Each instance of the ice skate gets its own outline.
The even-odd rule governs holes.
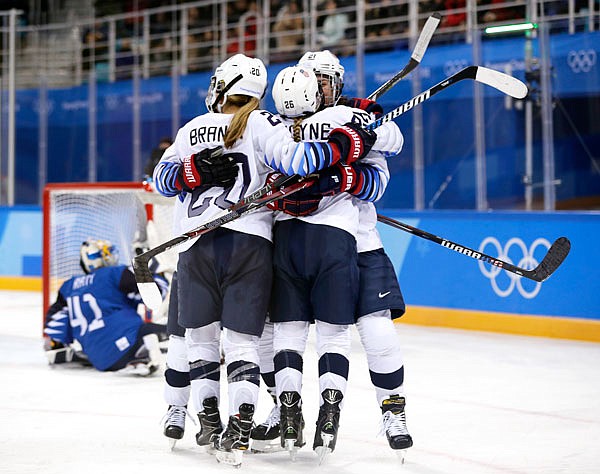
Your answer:
[[[303,437],[304,421],[301,408],[301,397],[299,393],[294,391],[283,391],[280,396],[280,422],[281,428],[280,441],[281,447],[288,451],[292,460],[295,461],[298,449],[305,445]]]
[[[391,448],[395,450],[401,462],[404,463],[404,458],[405,450],[409,448],[413,445],[413,440],[407,430],[405,412],[405,398],[398,395],[393,395],[382,402],[382,428],[385,433]]]
[[[220,436],[215,438],[213,444],[218,462],[231,465],[237,468],[241,467],[243,453],[249,449],[250,439],[254,409],[254,405],[250,404],[242,404],[239,408],[239,414],[230,417],[227,428],[222,432]]]
[[[203,403],[204,410],[197,415],[200,422],[200,430],[196,435],[196,443],[201,447],[208,451],[212,450],[213,442],[223,432],[223,425],[221,421],[218,405],[218,399],[215,397],[211,397],[204,400]]]
[[[251,450],[254,453],[264,453],[281,451],[282,449],[280,441],[280,410],[276,403],[268,417],[264,422],[252,429],[251,436],[252,441]]]
[[[187,414],[187,410],[185,406],[181,406],[171,405],[163,418],[164,424],[164,428],[163,433],[169,440],[171,450],[173,450],[177,441],[183,438],[185,427],[185,419]]]
[[[143,377],[146,377],[151,375],[158,371],[159,367],[158,365],[153,363],[150,359],[145,358],[143,359],[138,359],[128,362],[126,366],[122,369],[116,371],[117,374],[122,375],[131,375]]]
[[[340,390],[332,389],[325,389],[321,395],[324,401],[319,410],[319,414],[316,426],[315,436],[313,445],[313,449],[319,457],[319,464],[321,464],[327,455],[334,451],[337,439],[337,435],[339,426],[340,408],[340,404],[343,398],[343,394]]]

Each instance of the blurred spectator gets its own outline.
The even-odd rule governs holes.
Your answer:
[[[165,150],[173,143],[171,137],[163,137],[155,148],[151,151],[151,155],[144,168],[144,176],[152,177],[154,169],[156,165],[160,160]]]
[[[367,41],[367,49],[372,50],[377,50],[392,49],[395,45],[394,37],[401,34],[407,30],[408,26],[407,19],[408,7],[407,3],[398,5],[391,0],[371,0],[367,5],[365,15],[366,21],[366,25],[365,29]]]
[[[479,13],[478,21],[481,23],[488,23],[501,22],[509,20],[513,20],[518,18],[523,19],[525,14],[525,7],[521,6],[498,8],[500,6],[506,3],[506,0],[485,0],[480,2],[482,8]]]
[[[279,33],[276,36],[276,47],[281,50],[286,51],[292,51],[296,56],[297,54],[295,47],[303,43],[304,35],[303,29],[304,25],[302,16],[299,5],[295,0],[284,3],[277,13],[273,27],[273,32]]]
[[[228,37],[227,54],[232,55],[239,52],[251,56],[256,55],[257,37],[257,31],[258,9],[256,1],[237,0],[234,5],[240,6],[242,4],[247,6],[247,10],[237,18],[238,9],[233,9],[231,13],[233,17],[227,19],[232,23],[235,23],[234,28],[229,30]]]
[[[444,27],[457,27],[466,24],[466,0],[445,0],[444,5],[446,12],[442,14],[442,20],[440,26]]]
[[[84,31],[82,37],[83,49],[82,47],[83,65],[86,70],[90,69],[90,64],[107,63],[108,61],[108,32],[106,23],[97,22],[92,26]]]
[[[339,51],[339,48],[343,46],[344,40],[346,33],[346,29],[349,25],[349,19],[347,14],[338,12],[338,5],[336,0],[327,0],[324,7],[326,14],[318,39],[320,47]]]

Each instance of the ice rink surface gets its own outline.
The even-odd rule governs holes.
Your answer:
[[[380,414],[368,376],[365,358],[355,332],[348,391],[341,419],[337,450],[319,466],[311,447],[317,411],[316,359],[312,337],[305,358],[304,407],[307,443],[293,464],[286,453],[246,454],[241,470],[218,464],[213,456],[198,451],[193,437],[197,429],[189,420],[185,436],[171,452],[159,422],[167,409],[162,397],[163,381],[162,372],[150,378],[134,378],[82,368],[49,367],[42,350],[41,327],[41,295],[31,292],[0,292],[0,473],[97,473],[138,474],[247,472],[269,474],[316,472],[326,474],[463,474],[600,473],[600,344],[403,325],[396,325],[404,350],[407,424],[415,444],[407,453],[405,465],[401,465],[383,437],[378,437]],[[263,389],[256,419],[261,422],[270,411],[272,403]]]

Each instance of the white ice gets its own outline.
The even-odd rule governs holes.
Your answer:
[[[311,447],[317,410],[316,360],[312,338],[306,355],[304,390],[307,446],[301,449],[294,464],[286,453],[245,454],[241,471],[217,463],[213,456],[199,452],[194,441],[195,426],[189,422],[184,438],[171,452],[159,422],[167,409],[162,397],[163,377],[158,374],[150,378],[134,378],[82,368],[49,367],[43,354],[41,334],[42,311],[40,294],[21,292],[0,292],[0,473],[145,473],[232,473],[293,474],[313,470],[321,474],[384,474],[388,473],[425,474],[503,474],[558,473],[591,474],[600,473],[600,344],[403,325],[396,325],[404,350],[407,424],[416,444],[407,451],[405,465],[401,465],[383,437],[377,437],[380,416],[359,339],[354,338],[348,392],[342,415],[337,449],[319,466]],[[271,400],[262,389],[257,419],[262,421],[271,408]]]

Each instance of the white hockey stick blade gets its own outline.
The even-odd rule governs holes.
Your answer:
[[[438,12],[434,12],[427,20],[423,27],[422,32],[418,39],[413,51],[411,58],[420,63],[424,54],[433,35],[441,20],[441,16]]]
[[[518,99],[522,99],[527,96],[528,90],[526,85],[521,81],[511,76],[501,72],[478,65],[475,80],[495,88],[512,97]]]
[[[137,284],[140,295],[145,305],[149,308],[154,311],[158,311],[162,304],[162,297],[161,293],[157,284],[153,282],[138,282]]]

